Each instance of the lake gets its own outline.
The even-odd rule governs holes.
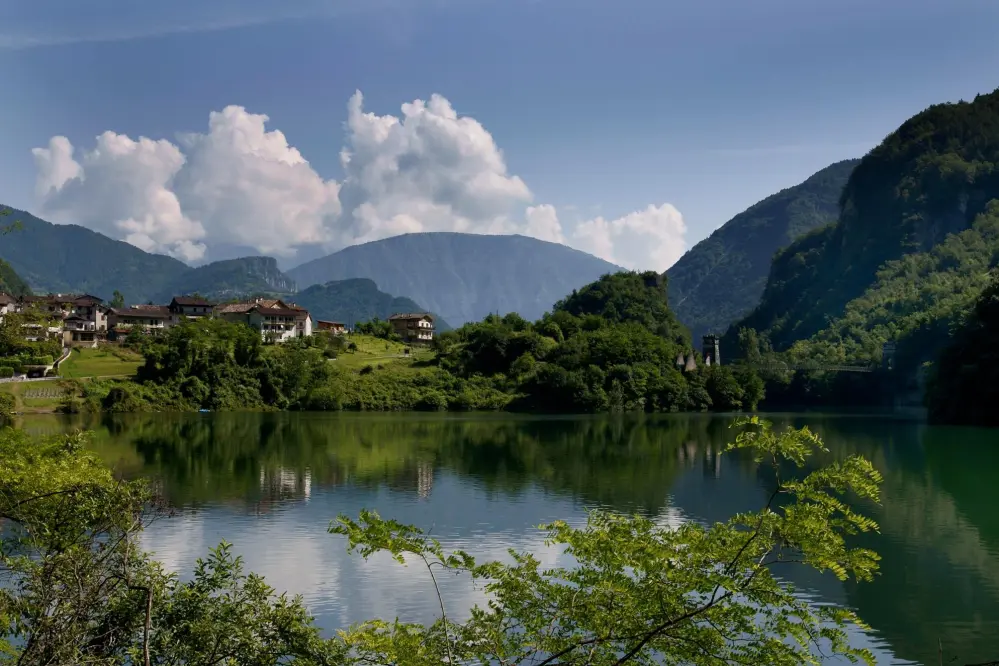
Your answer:
[[[762,508],[769,490],[748,460],[717,454],[732,436],[730,416],[694,415],[548,418],[501,415],[282,414],[132,415],[85,421],[56,417],[27,417],[20,425],[30,432],[53,433],[76,427],[94,428],[94,451],[126,477],[148,477],[178,512],[153,524],[144,537],[146,547],[171,569],[188,573],[197,559],[224,538],[275,588],[302,594],[321,626],[328,630],[374,616],[429,622],[439,610],[427,572],[379,556],[367,561],[346,554],[344,541],[325,532],[338,513],[356,515],[362,507],[429,529],[448,546],[462,548],[482,557],[503,558],[508,548],[533,551],[546,563],[558,563],[561,554],[544,546],[536,525],[556,518],[580,525],[589,507],[644,514],[664,522],[721,520],[738,511]],[[920,423],[867,415],[767,414],[778,425],[808,425],[823,437],[833,456],[865,454],[884,475],[883,503],[865,508],[881,525],[881,534],[866,536],[862,543],[882,555],[882,574],[872,583],[859,585],[804,571],[792,580],[817,601],[853,607],[874,631],[853,638],[873,648],[882,664],[938,664],[938,641],[946,663],[959,665],[999,659],[999,431],[930,427]],[[441,581],[446,602],[454,614],[482,598],[460,578]]]

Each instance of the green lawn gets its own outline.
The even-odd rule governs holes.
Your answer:
[[[54,381],[22,382],[7,382],[0,385],[0,391],[13,395],[15,400],[14,411],[27,414],[38,413],[51,413],[56,411],[62,399],[72,387],[58,380]]]
[[[360,334],[352,334],[347,338],[347,342],[353,342],[357,347],[357,351],[340,353],[335,363],[343,367],[353,369],[359,369],[367,365],[375,365],[393,363],[400,363],[409,364],[417,360],[427,360],[433,357],[433,353],[423,348],[409,345],[410,353],[408,357],[403,354],[408,345]]]
[[[142,357],[136,353],[123,349],[91,348],[78,348],[73,350],[69,358],[60,365],[60,377],[67,378],[105,377],[118,376],[133,376],[143,361]]]

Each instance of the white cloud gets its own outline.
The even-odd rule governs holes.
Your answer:
[[[401,233],[419,231],[447,231],[501,233],[517,230],[510,217],[531,199],[531,192],[519,177],[508,175],[503,157],[490,134],[480,123],[469,117],[460,117],[445,98],[434,94],[427,103],[421,100],[402,105],[402,117],[380,116],[363,110],[363,97],[358,91],[348,104],[347,143],[340,156],[346,177],[341,192],[344,217],[339,239],[341,244],[374,240]]]
[[[686,250],[686,226],[680,212],[670,204],[654,205],[613,220],[598,217],[578,222],[569,233],[565,233],[554,206],[548,204],[527,208],[525,233],[536,238],[567,244],[625,268],[640,270],[666,271]]]
[[[352,244],[410,232],[449,231],[476,233],[518,233],[574,246],[626,267],[664,269],[679,257],[684,248],[682,215],[667,203],[609,221],[600,217],[581,222],[568,233],[552,205],[529,206],[533,195],[522,179],[508,172],[504,157],[490,133],[475,119],[459,115],[448,100],[438,95],[401,105],[401,116],[365,112],[360,91],[349,100],[341,158],[344,175],[342,183],[322,178],[280,130],[266,127],[270,118],[233,105],[210,114],[207,132],[181,134],[176,142],[130,137],[109,131],[97,137],[95,147],[76,158],[72,144],[63,136],[52,137],[47,148],[36,148],[37,190],[43,212],[58,222],[77,222],[150,251],[167,253],[187,261],[209,260],[214,246],[245,246],[265,254],[291,258],[301,246],[318,246],[330,252]]]
[[[545,204],[534,207],[528,207],[525,212],[526,223],[525,234],[543,240],[560,243],[565,243],[565,239],[555,206]]]
[[[600,217],[585,221],[576,226],[569,244],[606,260],[630,269],[664,271],[679,259],[686,249],[686,226],[681,214],[671,203],[658,206],[650,205],[644,210],[636,211],[610,221]]]
[[[249,113],[240,106],[231,106],[210,114],[208,134],[187,134],[180,138],[188,158],[187,163],[176,178],[175,189],[185,211],[203,223],[209,243],[245,244],[265,254],[292,256],[296,245],[327,243],[331,237],[331,228],[340,211],[337,182],[322,180],[297,149],[290,146],[282,132],[265,128],[268,116]]]
[[[39,172],[37,191],[42,194],[46,210],[151,251],[162,251],[185,260],[197,260],[205,253],[205,245],[199,241],[206,235],[203,226],[185,215],[176,195],[170,188],[174,177],[186,162],[184,156],[176,146],[165,140],[155,141],[145,138],[134,141],[128,137],[108,131],[97,137],[96,148],[82,156],[82,163],[74,160],[72,144],[64,137],[52,137],[47,148],[35,148],[33,152]]]

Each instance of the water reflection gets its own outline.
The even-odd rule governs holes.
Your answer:
[[[746,457],[719,454],[731,435],[726,417],[700,416],[535,419],[503,416],[231,414],[208,416],[133,416],[91,421],[28,420],[23,427],[40,432],[80,426],[96,429],[95,451],[124,475],[149,477],[181,513],[152,527],[146,542],[167,565],[183,571],[221,539],[233,541],[251,569],[264,574],[275,587],[303,593],[324,626],[333,627],[373,616],[428,619],[436,603],[430,583],[418,570],[400,567],[384,557],[367,562],[345,555],[342,543],[324,533],[330,517],[369,506],[401,520],[430,528],[449,545],[466,548],[485,557],[502,557],[509,548],[533,551],[553,565],[561,555],[545,547],[533,525],[557,518],[581,522],[587,507],[598,506],[651,516],[663,521],[718,520],[765,503],[771,481]],[[885,476],[882,505],[861,507],[876,516],[883,531],[862,541],[883,556],[883,574],[871,585],[844,585],[830,577],[802,572],[793,581],[825,602],[851,606],[875,629],[871,642],[890,647],[882,663],[938,663],[938,639],[948,663],[965,664],[999,658],[999,436],[994,430],[941,429],[872,417],[770,415],[779,424],[809,425],[823,436],[834,457],[858,452],[870,458]],[[447,602],[457,609],[481,599],[461,580],[445,580]]]

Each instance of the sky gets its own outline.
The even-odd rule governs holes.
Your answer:
[[[0,202],[51,221],[76,224],[194,264],[248,254],[271,254],[286,268],[352,244],[415,231],[520,233],[569,245],[629,268],[665,270],[692,246],[741,210],[839,160],[862,156],[908,117],[933,103],[971,98],[999,87],[999,3],[994,0],[684,0],[141,0],[7,0],[0,3],[0,78],[6,98],[0,110]]]

